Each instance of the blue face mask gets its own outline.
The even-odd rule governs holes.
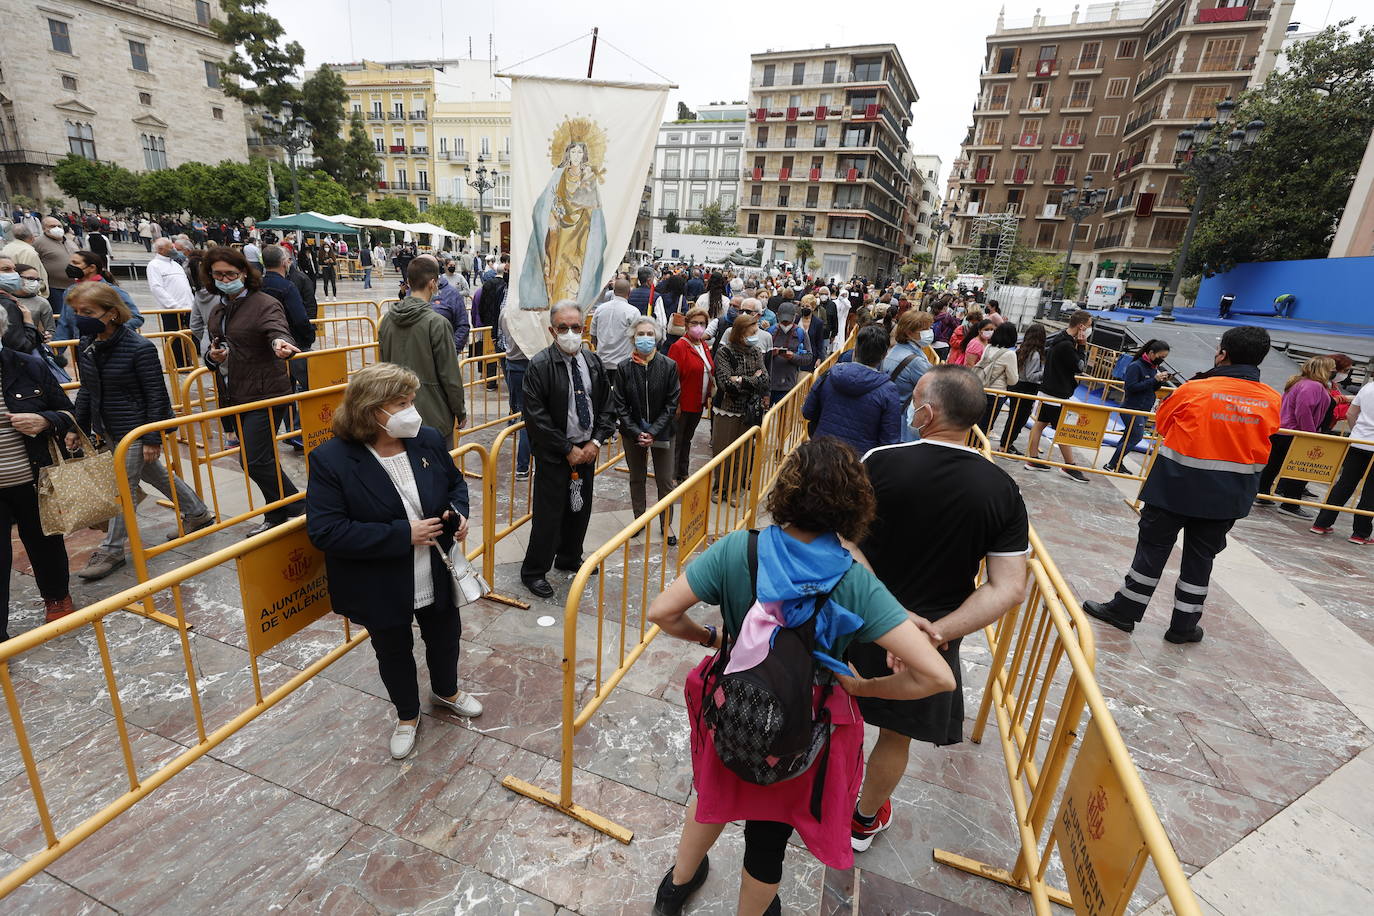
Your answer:
[[[77,329],[81,336],[86,337],[92,337],[97,336],[105,331],[105,323],[98,318],[83,316],[76,316],[75,322]]]
[[[0,274],[0,290],[11,292],[19,290],[22,285],[22,280],[20,276],[17,272],[5,272]]]
[[[636,351],[642,354],[647,354],[653,352],[656,347],[656,341],[654,337],[649,335],[635,336],[634,345]]]
[[[241,278],[231,281],[224,281],[216,280],[215,285],[221,292],[227,295],[236,295],[244,289],[244,282]]]

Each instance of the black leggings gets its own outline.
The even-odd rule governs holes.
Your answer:
[[[745,845],[743,866],[745,871],[756,880],[766,884],[779,884],[782,877],[784,859],[788,842],[793,830],[791,825],[779,822],[755,820],[745,821],[744,831]]]

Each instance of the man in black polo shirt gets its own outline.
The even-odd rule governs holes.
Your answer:
[[[858,697],[864,720],[879,727],[879,737],[869,757],[862,790],[852,824],[852,846],[857,851],[867,850],[876,834],[889,826],[892,815],[890,796],[906,770],[911,738],[943,746],[961,741],[964,710],[959,653],[961,638],[997,620],[1023,597],[1028,539],[1028,515],[1017,484],[1005,471],[964,444],[971,428],[980,420],[986,405],[982,384],[969,368],[942,364],[924,374],[913,391],[913,426],[920,431],[920,441],[875,448],[863,458],[876,494],[877,514],[861,547],[876,574],[941,649],[958,685],[954,691],[911,702]],[[890,674],[884,651],[874,645],[854,645],[848,657],[865,679]],[[986,582],[975,589],[975,576],[986,557]]]

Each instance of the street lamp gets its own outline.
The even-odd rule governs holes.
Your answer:
[[[1188,222],[1175,262],[1171,278],[1161,301],[1161,312],[1156,321],[1172,321],[1176,298],[1201,210],[1214,183],[1249,153],[1265,126],[1263,121],[1256,119],[1242,127],[1236,127],[1221,136],[1221,132],[1233,120],[1236,104],[1229,97],[1217,103],[1217,120],[1205,119],[1194,127],[1180,132],[1175,145],[1175,156],[1180,170],[1193,177],[1196,185]]]
[[[1086,174],[1083,179],[1083,188],[1070,188],[1063,191],[1061,197],[1060,212],[1067,216],[1071,221],[1067,253],[1058,289],[1061,309],[1067,293],[1067,282],[1077,234],[1077,228],[1085,218],[1095,212],[1106,197],[1106,189],[1092,188],[1093,178],[1091,174]]]
[[[477,192],[479,209],[479,245],[481,249],[479,253],[482,257],[486,258],[486,247],[484,225],[484,194],[495,187],[498,173],[494,167],[488,170],[484,163],[484,159],[480,154],[477,159],[478,166],[475,172],[475,178],[471,177],[474,173],[469,166],[464,165],[465,180],[467,184]]]
[[[262,120],[268,129],[269,139],[287,151],[292,182],[293,204],[298,215],[301,211],[296,161],[296,156],[299,151],[309,144],[310,125],[304,118],[294,115],[288,120],[269,113],[263,116]]]

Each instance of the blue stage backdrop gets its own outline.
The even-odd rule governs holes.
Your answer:
[[[1218,314],[1220,298],[1227,293],[1236,296],[1231,315],[1239,317],[1246,313],[1272,315],[1274,311],[1274,298],[1289,293],[1297,298],[1291,317],[1299,322],[1326,322],[1355,325],[1374,325],[1374,307],[1369,300],[1370,290],[1374,288],[1374,257],[1339,258],[1243,263],[1229,271],[1203,280],[1196,305],[1198,314]]]

